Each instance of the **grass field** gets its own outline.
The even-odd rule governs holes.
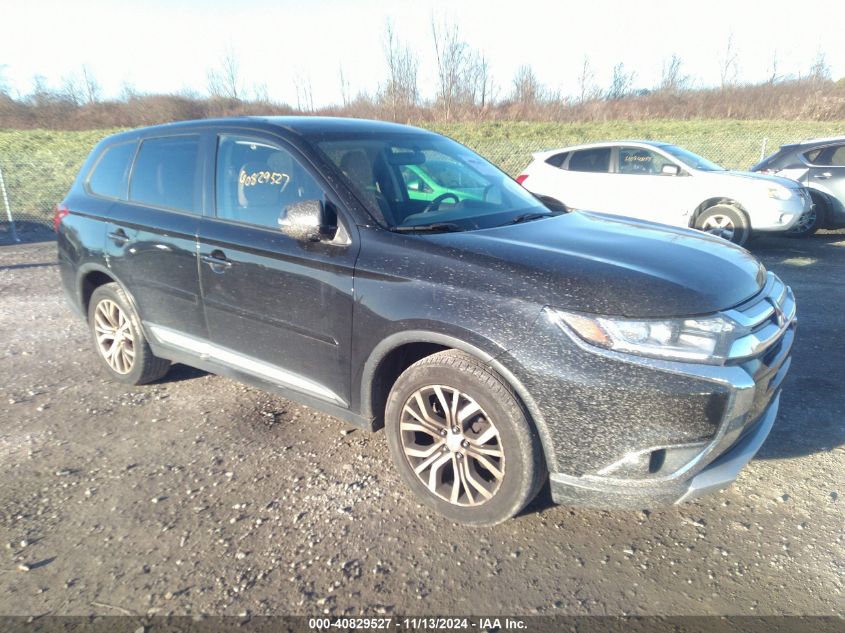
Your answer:
[[[746,169],[760,160],[762,152],[770,154],[782,144],[806,138],[845,134],[845,121],[827,122],[708,120],[654,120],[650,121],[615,121],[584,123],[490,122],[480,123],[424,124],[428,128],[447,135],[469,146],[514,176],[530,162],[532,152],[579,143],[604,140],[641,139],[669,141],[685,147],[729,168]],[[35,130],[0,130],[0,164],[13,214],[17,220],[45,221],[50,219],[53,205],[63,197],[83,161],[96,142],[116,130],[94,130],[79,132]],[[0,222],[5,221],[5,209],[0,199]]]

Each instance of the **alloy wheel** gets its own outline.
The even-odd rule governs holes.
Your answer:
[[[815,223],[817,215],[814,207],[813,207],[801,215],[792,229],[791,232],[802,233],[809,231]]]
[[[402,449],[413,471],[430,492],[455,506],[478,506],[492,499],[499,489],[505,475],[505,457],[499,433],[492,420],[472,397],[452,387],[441,385],[432,385],[416,390],[403,405],[400,423],[400,434]]]
[[[703,231],[717,236],[730,241],[733,239],[735,228],[734,222],[728,216],[720,214],[714,214],[706,219],[701,227]]]
[[[135,355],[135,343],[130,320],[117,303],[108,299],[104,299],[97,304],[94,315],[94,327],[98,350],[111,368],[119,374],[126,374],[130,372],[133,366]]]

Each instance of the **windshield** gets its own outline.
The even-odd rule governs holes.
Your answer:
[[[388,228],[413,231],[415,227],[448,230],[468,230],[491,227],[551,214],[535,197],[490,163],[462,145],[437,134],[344,134],[315,140],[314,144],[339,170],[369,208],[372,215]]]
[[[672,145],[661,145],[660,148],[691,168],[704,171],[725,171],[725,168],[694,153],[680,147]]]

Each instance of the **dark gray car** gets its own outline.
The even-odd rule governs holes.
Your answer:
[[[815,206],[800,219],[790,234],[794,236],[803,236],[810,235],[820,228],[837,228],[845,226],[845,136],[827,138],[813,139],[782,146],[778,151],[751,168],[753,171],[781,176],[796,180],[808,187]]]

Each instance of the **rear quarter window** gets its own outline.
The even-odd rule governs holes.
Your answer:
[[[197,170],[199,151],[199,136],[175,136],[147,139],[142,142],[132,172],[129,194],[130,201],[188,212],[199,212],[195,201],[197,190]]]
[[[545,161],[548,164],[561,169],[566,159],[570,152],[563,152],[561,153],[555,154],[547,158]]]
[[[110,198],[125,199],[127,194],[127,187],[130,167],[137,145],[135,141],[107,147],[99,159],[89,177],[87,185],[90,192],[96,195]]]

